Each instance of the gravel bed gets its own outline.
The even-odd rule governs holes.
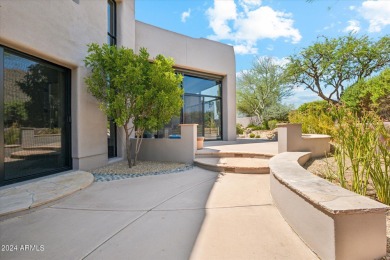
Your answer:
[[[123,160],[91,171],[94,176],[96,182],[102,182],[115,180],[119,180],[129,178],[133,178],[145,176],[158,175],[174,173],[179,173],[193,168],[193,166],[188,164],[168,162],[142,161],[138,161],[136,166],[129,168],[128,165],[127,160]]]

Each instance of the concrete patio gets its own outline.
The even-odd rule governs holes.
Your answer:
[[[136,178],[108,182],[94,183],[89,187],[72,195],[45,206],[3,219],[0,223],[0,240],[3,245],[14,245],[18,248],[12,252],[0,252],[0,259],[146,259],[308,259],[317,259],[316,255],[308,248],[283,219],[273,204],[269,191],[269,174],[220,174],[195,167],[185,172]],[[30,245],[29,250],[21,250],[24,245]]]

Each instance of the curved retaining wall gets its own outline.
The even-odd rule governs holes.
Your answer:
[[[301,167],[310,157],[311,153],[303,152],[286,152],[277,155],[270,160],[270,189],[274,202],[285,219],[295,231],[316,254],[322,259],[376,259],[386,255],[386,211],[390,208],[385,205],[342,188],[312,174]]]

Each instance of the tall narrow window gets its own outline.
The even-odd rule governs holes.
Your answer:
[[[108,20],[107,27],[107,43],[111,45],[116,45],[116,5],[115,1],[111,0],[107,0],[107,22]],[[117,156],[117,128],[115,123],[113,119],[109,118],[107,120],[107,132],[108,154],[108,158],[112,158]]]
[[[115,1],[111,0],[108,0],[107,5],[108,24],[107,25],[107,43],[111,45],[115,45],[116,43],[116,5]]]

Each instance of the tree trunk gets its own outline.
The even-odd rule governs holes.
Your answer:
[[[142,143],[144,130],[140,129],[142,130],[138,130],[137,129],[136,134],[137,135],[136,140],[135,153],[134,164],[132,165],[136,166],[138,155],[140,148]]]
[[[130,135],[128,129],[125,127],[124,126],[126,138],[126,149],[128,164],[129,168],[132,168],[131,153],[131,147],[132,149],[131,144]]]

